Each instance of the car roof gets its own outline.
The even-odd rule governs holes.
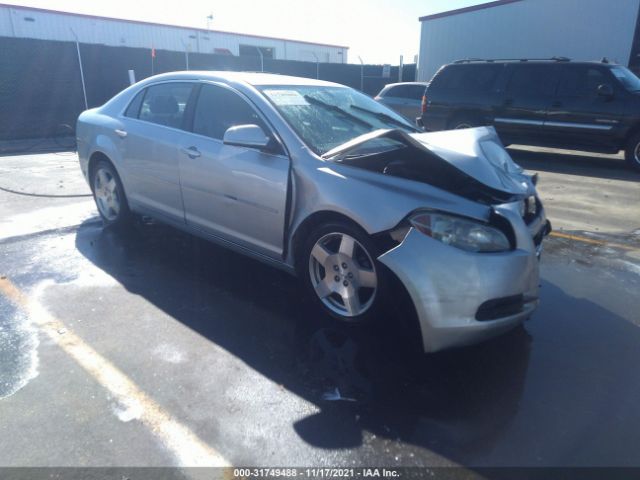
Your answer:
[[[470,59],[468,60],[460,60],[449,63],[448,65],[480,65],[495,64],[502,65],[506,64],[511,65],[526,65],[530,64],[541,65],[597,65],[606,67],[619,66],[617,63],[608,61],[576,61],[565,59],[522,59],[504,60],[500,59],[492,60],[491,59],[483,60]]]
[[[278,85],[293,85],[324,86],[344,87],[345,86],[337,83],[320,80],[301,77],[259,72],[206,71],[181,71],[160,74],[146,79],[148,82],[155,81],[180,80],[210,80],[217,81],[224,80],[232,82],[241,82],[255,86]]]
[[[392,83],[385,85],[385,88],[393,87],[403,85],[415,85],[426,86],[427,84],[427,82],[399,82],[395,83]]]

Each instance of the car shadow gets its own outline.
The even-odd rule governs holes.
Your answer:
[[[527,170],[592,177],[615,180],[631,181],[636,182],[640,181],[640,172],[636,172],[629,168],[624,159],[607,156],[599,156],[570,151],[564,151],[560,153],[556,151],[541,151],[508,147],[508,150],[514,161]]]
[[[638,416],[627,419],[622,435],[592,418],[593,408],[614,408],[610,394],[621,390],[628,366],[640,363],[640,335],[633,325],[585,299],[574,298],[552,283],[543,284],[542,308],[530,325],[537,325],[532,336],[527,325],[483,344],[421,357],[406,348],[406,333],[398,330],[392,317],[378,326],[359,328],[332,323],[305,300],[298,282],[285,273],[159,224],[141,225],[122,235],[89,223],[80,227],[75,245],[87,259],[120,282],[129,292],[139,295],[181,323],[223,348],[269,379],[319,407],[319,412],[295,422],[291,427],[307,444],[326,449],[358,448],[377,438],[392,442],[400,452],[404,443],[422,447],[462,465],[539,465],[538,457],[568,447],[548,438],[555,429],[567,427],[563,440],[578,441],[584,449],[576,458],[592,459],[611,454],[613,446],[625,442],[623,449],[632,449],[631,435],[639,430]],[[590,348],[605,336],[622,342],[602,367],[603,347]],[[612,378],[602,378],[596,371],[612,372],[618,370],[625,372]],[[374,451],[369,453],[371,465],[386,461]],[[562,411],[572,418],[569,423],[563,421]],[[586,372],[593,371],[595,384]],[[411,461],[421,466],[420,457]],[[589,443],[581,436],[588,432]],[[532,373],[532,353],[536,360]]]

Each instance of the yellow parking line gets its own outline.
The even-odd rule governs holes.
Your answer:
[[[556,231],[553,231],[549,234],[552,236],[581,242],[591,244],[602,246],[608,246],[621,249],[630,250],[638,250],[639,248],[628,245],[600,240],[588,238],[582,236],[574,235]]]
[[[218,452],[208,445],[193,432],[161,407],[121,371],[68,328],[63,322],[49,314],[41,304],[29,298],[8,279],[3,276],[0,280],[0,291],[17,307],[23,310],[34,323],[114,397],[124,405],[133,404],[140,407],[139,421],[175,456],[178,465],[186,467],[199,466],[230,466],[229,462]]]

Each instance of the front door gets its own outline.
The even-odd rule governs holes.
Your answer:
[[[575,65],[568,64],[563,66],[561,78],[556,97],[549,111],[545,125],[545,129],[553,140],[554,144],[564,145],[575,148],[595,146],[601,146],[614,143],[619,124],[625,108],[627,94],[610,72],[609,68],[596,65],[579,64]],[[609,85],[613,91],[613,96],[603,96],[598,94],[599,85]]]
[[[279,258],[282,254],[290,160],[284,153],[278,154],[264,152],[257,149],[228,145],[222,142],[225,131],[231,126],[253,124],[260,126],[267,135],[273,135],[268,125],[243,96],[228,87],[206,83],[202,85],[194,108],[192,133],[183,134],[179,160],[186,221],[190,225],[232,242],[273,258]]]

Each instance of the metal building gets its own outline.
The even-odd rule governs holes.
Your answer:
[[[192,28],[63,12],[4,4],[0,4],[0,37],[28,38],[61,41],[75,41],[77,35],[78,42],[123,47],[133,47],[185,52],[204,53],[263,56],[267,58],[316,62],[347,63],[348,47],[269,37],[212,30]]]
[[[561,56],[577,60],[599,60],[604,57],[637,70],[640,65],[640,40],[638,27],[640,0],[499,0],[479,5],[421,17],[421,35],[418,74],[418,80],[428,81],[441,65],[460,59],[477,58],[545,58]]]

